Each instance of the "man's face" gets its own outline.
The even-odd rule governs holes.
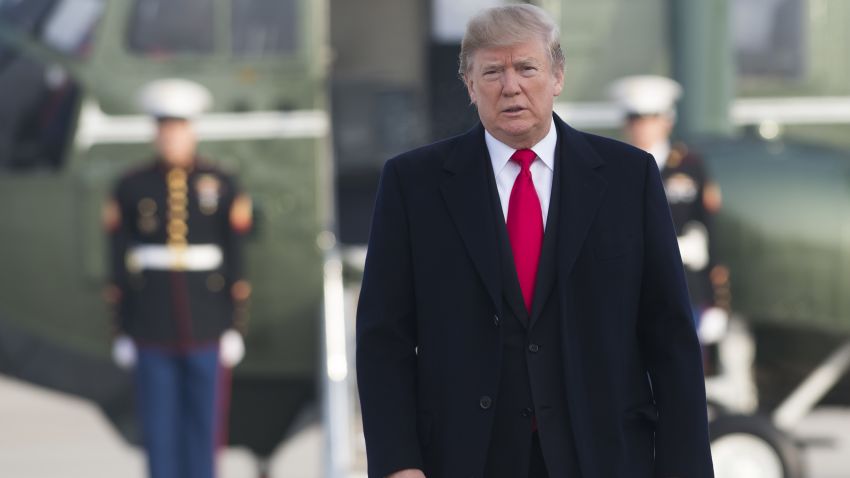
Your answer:
[[[627,118],[625,126],[625,131],[628,141],[633,145],[644,150],[648,150],[654,147],[663,141],[667,141],[672,131],[673,125],[673,121],[668,115],[660,114],[652,115],[631,115]]]
[[[500,141],[516,149],[530,148],[545,137],[551,124],[554,99],[561,94],[563,83],[563,73],[560,69],[554,70],[545,43],[538,38],[507,47],[482,48],[473,54],[471,67],[465,78],[471,100],[477,107],[480,119],[487,131]]]
[[[179,166],[184,167],[190,165],[194,158],[196,146],[196,139],[190,122],[182,119],[166,119],[158,122],[157,126],[156,147],[159,154],[166,163],[173,166]]]

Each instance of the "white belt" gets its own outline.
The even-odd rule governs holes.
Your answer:
[[[223,253],[220,247],[214,244],[189,245],[185,246],[174,246],[155,244],[136,245],[129,249],[125,259],[129,270],[172,270],[207,271],[219,268],[223,261]]]

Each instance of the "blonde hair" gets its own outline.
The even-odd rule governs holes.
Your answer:
[[[524,42],[535,36],[543,40],[547,46],[553,69],[564,70],[565,58],[560,43],[560,32],[558,26],[543,9],[529,4],[514,4],[484,9],[469,21],[462,43],[459,58],[459,75],[463,80],[472,67],[472,57],[477,50],[484,48],[511,46]]]

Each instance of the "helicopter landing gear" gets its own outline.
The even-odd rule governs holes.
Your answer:
[[[775,427],[769,419],[754,415],[723,415],[714,420],[710,426],[711,449],[713,457],[716,478],[804,478],[803,462],[800,448],[784,433]]]

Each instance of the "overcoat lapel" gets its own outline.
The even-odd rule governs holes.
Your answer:
[[[556,125],[559,129],[561,144],[559,161],[561,162],[560,173],[561,198],[558,237],[558,275],[563,284],[567,284],[571,270],[583,245],[603,197],[607,184],[600,171],[604,166],[604,162],[593,150],[582,136],[556,116]]]
[[[501,204],[495,181],[495,177],[493,176],[491,187],[491,191],[494,207],[501,215],[497,215],[497,224],[499,244],[501,259],[503,292],[505,300],[518,320],[525,329],[529,324],[529,313],[525,305],[514,262],[514,258],[504,218],[504,213],[501,208]]]
[[[444,160],[444,169],[447,175],[442,184],[441,190],[449,212],[468,253],[492,301],[497,313],[501,313],[502,286],[498,242],[499,229],[490,199],[491,192],[488,181],[491,165],[484,138],[484,127],[480,124],[460,138],[457,146]],[[581,136],[556,115],[555,122],[559,134],[558,161],[558,174],[560,203],[557,221],[557,278],[566,284],[575,261],[583,245],[604,194],[607,184],[599,170],[604,167],[604,162]],[[535,291],[535,303],[543,304],[549,291]],[[532,309],[532,317],[539,315],[539,311]]]
[[[480,124],[460,138],[458,145],[444,161],[444,169],[447,173],[441,188],[448,210],[470,257],[492,301],[497,314],[501,315],[502,293],[500,263],[497,236],[497,225],[491,203],[488,181],[488,168],[492,169],[484,137],[484,128]]]

